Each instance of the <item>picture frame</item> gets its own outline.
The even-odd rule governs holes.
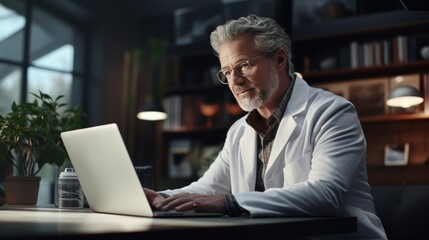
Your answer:
[[[202,43],[208,39],[211,31],[224,21],[223,8],[222,4],[212,4],[214,5],[207,6],[191,7],[179,8],[174,11],[174,28],[175,42],[176,46],[190,45],[195,44]]]
[[[313,84],[314,87],[320,88],[331,92],[335,94],[343,97],[347,99],[353,103],[359,116],[364,116],[385,115],[388,111],[387,107],[386,102],[388,95],[388,77],[382,77],[378,78],[371,78],[359,80],[351,80],[339,82],[331,83]]]
[[[351,17],[357,15],[357,5],[356,0],[339,0],[335,1],[325,0],[313,1],[315,0],[293,0],[292,3],[292,29],[295,30],[300,27],[304,25],[309,25],[317,23],[324,21],[330,21],[345,18]]]
[[[385,157],[384,162],[385,166],[403,166],[408,164],[409,152],[409,143],[391,143],[385,145]]]
[[[386,102],[388,95],[388,77],[382,77],[380,78],[374,78],[355,81],[350,82],[349,89],[349,99],[355,106],[357,112],[359,116],[364,116],[385,115],[387,112],[387,107]]]
[[[317,84],[313,84],[313,87],[315,87],[323,89],[327,91],[329,91],[339,96],[349,99],[349,83],[345,82],[339,82],[337,83],[329,83]]]
[[[191,177],[193,170],[192,162],[190,160],[191,151],[192,147],[192,142],[187,139],[180,139],[169,142],[168,163],[168,176],[172,178],[178,178]]]

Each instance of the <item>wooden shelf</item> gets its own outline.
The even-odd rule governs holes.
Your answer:
[[[324,21],[319,23],[304,25],[293,30],[292,37],[295,43],[299,44],[301,43],[328,40],[343,40],[346,38],[353,38],[357,36],[370,36],[374,37],[379,34],[394,33],[398,31],[415,31],[429,28],[428,27],[429,21],[429,11],[391,11],[382,13],[365,15],[347,18],[336,21]]]
[[[360,78],[373,77],[383,75],[393,75],[410,73],[421,72],[428,72],[429,61],[417,61],[413,62],[400,64],[395,64],[384,66],[367,67],[355,69],[350,68],[325,71],[315,71],[304,73],[303,74],[305,80],[313,82],[334,81],[350,79],[356,79]]]
[[[224,85],[220,83],[219,84],[209,85],[194,85],[182,86],[170,87],[165,90],[164,93],[167,97],[168,95],[181,94],[195,94],[199,95],[204,94],[208,92],[221,92],[225,90],[225,89],[229,90],[227,85]]]
[[[374,116],[370,116],[360,117],[360,121],[363,123],[378,122],[397,121],[412,120],[416,120],[429,119],[429,114],[427,113],[416,113],[414,114],[394,114],[388,115]]]
[[[171,136],[172,135],[194,135],[213,134],[217,134],[220,132],[224,135],[228,129],[228,127],[224,126],[208,127],[200,126],[202,127],[195,126],[197,127],[180,127],[178,128],[164,129],[162,134]]]
[[[368,173],[369,183],[372,185],[379,185],[402,184],[421,184],[429,182],[429,165],[410,165],[406,166],[368,166]]]

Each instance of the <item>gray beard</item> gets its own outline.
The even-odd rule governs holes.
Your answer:
[[[239,105],[244,111],[249,112],[257,108],[263,104],[265,98],[263,93],[261,92],[253,99],[248,98],[244,99],[238,100],[237,101]]]
[[[244,111],[249,112],[263,105],[263,103],[269,99],[275,92],[278,88],[279,84],[279,80],[278,75],[273,74],[273,72],[272,72],[269,79],[270,83],[271,83],[269,88],[267,89],[261,89],[258,93],[256,97],[252,99],[250,98],[240,99],[236,99],[239,105]]]

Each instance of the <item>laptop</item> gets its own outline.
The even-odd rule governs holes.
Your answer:
[[[60,134],[77,175],[86,198],[91,209],[95,212],[150,217],[197,217],[222,216],[222,213],[201,212],[153,211],[146,197],[117,125],[114,123],[69,131]]]

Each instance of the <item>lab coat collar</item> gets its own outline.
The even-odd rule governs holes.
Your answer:
[[[305,110],[309,93],[309,87],[305,82],[305,81],[297,76],[292,94],[279,126],[276,137],[274,141],[267,168],[265,175],[266,178],[269,174],[275,162],[279,160],[279,156],[285,146],[289,140],[297,125],[295,118],[296,115]],[[247,183],[247,191],[253,191],[255,186],[256,176],[255,174],[256,170],[256,165],[257,153],[256,148],[257,134],[253,128],[246,124],[245,130],[240,140],[240,153],[244,164],[245,172],[244,177]]]
[[[254,191],[256,179],[256,174],[255,176],[256,169],[257,149],[255,146],[257,146],[257,134],[254,129],[250,126],[246,124],[246,129],[243,134],[242,138],[240,140],[240,150],[241,158],[243,162],[245,170],[244,177],[247,183],[246,187],[248,188],[247,191]]]
[[[269,175],[271,169],[275,162],[279,160],[279,156],[283,149],[286,145],[294,131],[297,125],[296,117],[300,112],[304,111],[306,106],[309,93],[309,87],[304,80],[297,76],[294,88],[290,99],[287,108],[286,108],[281,122],[277,131],[277,134],[273,144],[265,176]]]

